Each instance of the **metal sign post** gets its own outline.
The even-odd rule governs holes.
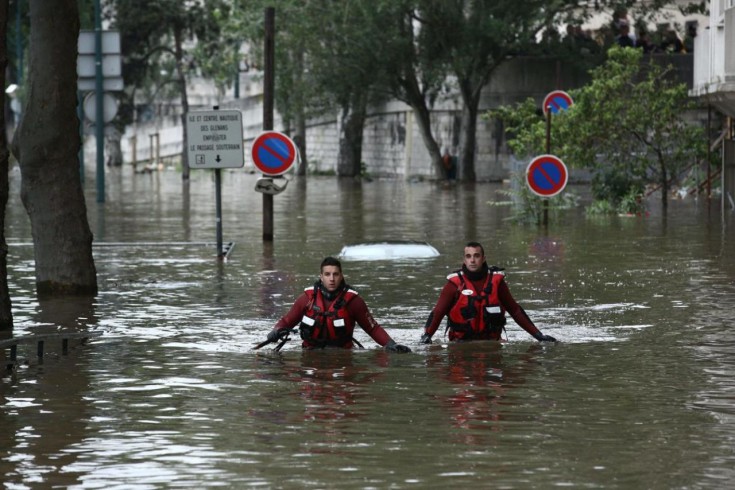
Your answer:
[[[263,125],[262,130],[267,131],[273,129],[274,113],[275,69],[275,7],[266,7],[264,14],[264,61],[263,84]],[[273,229],[273,195],[268,193],[263,193],[263,241],[273,241],[274,236]]]
[[[573,106],[574,102],[572,98],[567,92],[560,90],[555,90],[546,95],[542,104],[542,108],[546,121],[546,155],[536,158],[529,166],[527,170],[528,185],[534,193],[543,197],[550,197],[562,191],[566,184],[567,174],[566,166],[558,159],[551,154],[551,125],[552,115],[560,114]],[[532,183],[533,178],[529,174],[532,165],[540,159],[543,159],[547,157],[555,159],[563,168],[564,182],[561,188],[552,194],[544,194],[545,190],[545,185],[538,185],[535,189]],[[546,199],[543,204],[543,225],[548,227],[548,215],[549,203]],[[542,180],[538,176],[551,168],[546,165],[537,164],[535,168],[536,178]],[[554,168],[559,167],[555,163]]]
[[[97,202],[101,203],[105,201],[104,150],[104,142],[105,118],[108,113],[109,95],[105,91],[122,91],[123,87],[120,36],[118,31],[103,31],[101,25],[101,8],[98,0],[95,3],[95,29],[91,31],[80,31],[78,42],[77,70],[78,78],[77,89],[82,92],[91,91],[95,94],[89,109],[85,108],[86,115],[95,125],[96,149]],[[110,120],[115,116],[113,112]]]
[[[226,110],[220,111],[216,105],[212,111],[199,111],[187,113],[186,118],[187,139],[186,146],[190,168],[215,169],[215,174],[217,255],[220,260],[225,258],[223,247],[221,192],[221,168],[241,168],[244,163],[242,113],[238,110]]]

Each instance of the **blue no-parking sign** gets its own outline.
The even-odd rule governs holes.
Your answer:
[[[252,146],[251,153],[254,165],[264,174],[270,176],[278,176],[283,174],[288,171],[298,158],[298,151],[293,141],[289,137],[279,132],[271,131],[267,131],[260,134],[254,141]]]
[[[566,91],[556,90],[549,93],[545,98],[542,105],[542,108],[545,116],[549,112],[554,115],[569,109],[574,103],[572,98]]]
[[[532,192],[542,197],[551,197],[561,192],[566,186],[568,179],[568,173],[565,165],[558,157],[551,155],[544,155],[534,158],[527,167],[526,174],[527,184]]]

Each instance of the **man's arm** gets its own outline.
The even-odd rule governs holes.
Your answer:
[[[274,327],[274,330],[289,330],[297,326],[300,322],[306,309],[309,300],[307,294],[302,294],[294,303],[288,312],[283,316],[279,320]]]
[[[548,341],[557,342],[554,338],[544,334],[538,329],[522,307],[514,299],[505,281],[502,281],[499,286],[498,295],[501,303],[505,309],[511,316],[515,322],[537,340],[542,341]]]
[[[436,304],[429,315],[429,316],[424,327],[424,333],[422,336],[422,342],[430,343],[430,339],[437,330],[442,320],[449,312],[456,301],[457,288],[452,282],[447,282],[441,292]]]
[[[376,342],[383,347],[392,340],[384,328],[379,325],[370,312],[365,302],[360,296],[356,296],[347,305],[349,313],[366,333]]]

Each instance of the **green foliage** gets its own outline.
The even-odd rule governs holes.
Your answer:
[[[524,101],[514,106],[503,106],[487,112],[483,117],[487,119],[498,119],[502,121],[506,132],[508,145],[515,155],[522,158],[545,153],[545,137],[546,133],[545,122],[542,112],[534,99],[529,97]]]
[[[640,199],[646,186],[657,185],[662,189],[662,200],[665,206],[670,184],[686,167],[704,156],[706,149],[702,128],[685,122],[685,113],[694,106],[687,96],[686,85],[673,82],[670,76],[671,68],[658,65],[654,61],[644,62],[640,50],[614,47],[608,53],[607,62],[591,71],[592,81],[581,89],[570,92],[575,102],[571,109],[554,117],[551,130],[552,152],[571,167],[590,169],[593,173],[592,191],[595,199],[609,201],[613,208],[618,208],[624,200],[631,202],[631,194]],[[508,128],[512,149],[522,156],[539,153],[545,142],[545,121],[529,100],[515,108],[503,108],[490,114],[491,117],[501,117]]]
[[[215,81],[221,91],[232,82],[236,56],[235,51],[239,46],[223,27],[228,23],[231,13],[230,0],[195,0],[183,2],[179,0],[159,0],[152,2],[145,0],[107,0],[105,15],[111,22],[111,27],[120,31],[123,56],[123,66],[122,70],[126,91],[121,110],[124,125],[131,121],[136,93],[149,100],[183,97],[181,76],[186,79],[196,72]],[[182,48],[188,44],[194,44],[194,48],[188,51]]]
[[[519,223],[540,224],[543,220],[544,209],[547,208],[550,221],[557,220],[563,212],[578,206],[578,196],[572,192],[566,191],[552,198],[543,198],[533,193],[527,186],[524,172],[513,172],[511,176],[511,189],[501,190],[497,193],[508,197],[508,201],[487,201],[489,206],[512,206],[512,213],[509,219]]]

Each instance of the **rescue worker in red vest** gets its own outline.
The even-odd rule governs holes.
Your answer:
[[[411,352],[410,348],[396,343],[373,317],[363,299],[345,282],[340,261],[332,257],[327,257],[321,262],[319,279],[313,286],[306,289],[289,310],[276,324],[267,337],[268,341],[275,342],[292,329],[298,326],[302,340],[302,347],[311,349],[328,347],[351,348],[357,341],[353,339],[355,322],[374,340],[388,351],[397,352]]]
[[[437,330],[443,318],[447,316],[448,337],[450,341],[491,340],[500,340],[506,323],[505,313],[508,312],[518,325],[539,341],[557,342],[555,338],[544,334],[536,327],[523,309],[514,299],[504,279],[504,273],[498,267],[488,267],[482,245],[477,242],[468,242],[464,249],[464,256],[462,269],[447,276],[448,281],[442,290],[439,298],[428,318],[420,342],[426,344],[431,344],[431,338]]]

